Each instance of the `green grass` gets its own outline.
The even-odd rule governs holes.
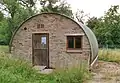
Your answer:
[[[82,82],[91,77],[90,76],[90,75],[87,69],[85,69],[84,65],[80,65],[82,66],[79,68],[68,69],[62,70],[57,70],[53,72],[54,73],[48,75],[44,75],[39,73],[37,73],[37,71],[32,68],[33,67],[29,65],[29,63],[20,59],[14,59],[11,57],[9,57],[8,50],[8,46],[0,46],[0,83],[84,83]]]
[[[8,53],[9,51],[9,50],[8,46],[1,45],[0,48],[0,52]]]
[[[120,63],[120,49],[100,49],[99,54],[99,60],[107,61],[111,62],[115,62]]]

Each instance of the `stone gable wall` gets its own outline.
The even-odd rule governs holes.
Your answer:
[[[81,28],[76,23],[69,19],[63,16],[51,14],[43,14],[34,17],[23,24],[17,32],[13,39],[11,50],[11,53],[15,56],[21,57],[28,61],[32,62],[32,33],[38,32],[39,33],[49,33],[49,59],[50,63],[49,63],[51,67],[59,68],[75,66],[78,66],[79,64],[84,62],[88,64],[89,60],[90,52],[90,46],[87,38],[85,34]],[[83,44],[81,52],[67,52],[66,49],[66,34],[84,34],[83,39]],[[38,24],[44,24],[44,26],[42,29],[41,27],[37,28]],[[23,29],[27,28],[26,29],[26,30]]]

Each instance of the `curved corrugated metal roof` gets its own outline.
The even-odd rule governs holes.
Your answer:
[[[10,52],[11,50],[11,45],[14,37],[16,33],[23,24],[27,21],[36,16],[44,14],[54,14],[63,16],[71,20],[81,27],[85,33],[88,39],[90,44],[91,54],[90,58],[91,58],[89,65],[90,63],[90,65],[93,64],[93,63],[96,57],[97,59],[98,55],[98,45],[97,40],[94,34],[90,29],[91,28],[89,28],[85,25],[81,23],[79,23],[72,19],[67,16],[61,14],[55,13],[40,13],[42,14],[38,14],[33,16],[29,18],[25,21],[17,28],[12,36],[9,46],[10,46]]]
[[[91,48],[91,58],[90,56],[91,60],[90,63],[91,65],[94,61],[96,57],[97,59],[98,55],[98,43],[96,37],[90,28],[85,25],[81,23],[79,23],[82,28],[86,34],[88,38]]]

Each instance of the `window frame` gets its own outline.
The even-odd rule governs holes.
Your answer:
[[[69,50],[82,50],[83,46],[83,36],[81,35],[76,35],[78,36],[74,35],[67,35],[66,38],[67,42],[66,40],[66,49]],[[73,44],[74,48],[68,48],[68,37],[73,37],[74,41],[74,45]],[[76,43],[76,39],[74,38],[79,37],[81,38],[81,44],[80,48],[76,48],[76,44],[75,43]]]

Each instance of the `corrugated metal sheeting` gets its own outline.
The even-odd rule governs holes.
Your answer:
[[[78,24],[83,28],[83,29],[88,38],[91,48],[91,54],[90,59],[91,57],[90,64],[90,65],[94,62],[95,58],[99,57],[98,56],[98,43],[96,38],[94,34],[90,28],[85,25],[81,23]]]

